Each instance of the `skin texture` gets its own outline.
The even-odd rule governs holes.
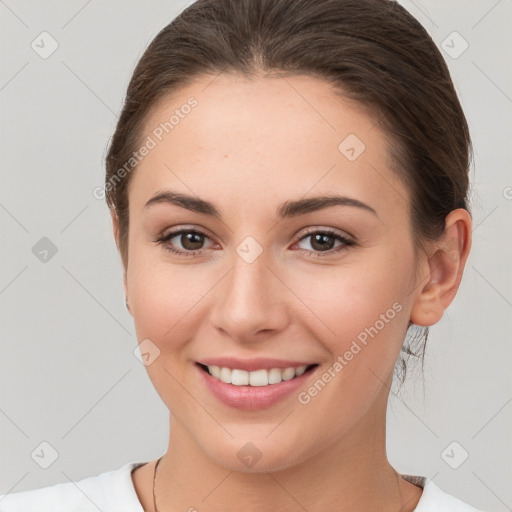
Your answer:
[[[409,511],[416,506],[422,490],[400,478],[387,460],[385,449],[386,408],[393,370],[410,320],[419,325],[434,325],[456,294],[470,247],[471,220],[466,210],[454,210],[447,218],[444,236],[416,251],[411,234],[409,192],[390,166],[386,138],[366,110],[334,93],[327,82],[308,76],[245,78],[230,74],[203,77],[160,102],[148,118],[143,139],[193,96],[199,104],[141,160],[130,182],[128,265],[123,279],[139,342],[148,338],[161,352],[147,368],[150,379],[171,413],[169,448],[158,468],[157,501],[159,512],[196,509],[210,511],[260,510]],[[346,351],[361,332],[374,325],[396,303],[400,309],[307,405],[299,402],[296,394],[262,411],[243,411],[223,405],[205,388],[198,376],[195,360],[217,356],[282,358],[319,364],[300,390],[306,390]],[[340,205],[278,221],[276,209],[286,201],[338,193],[363,202],[375,210],[377,215],[360,208]],[[207,234],[198,256],[177,256],[154,240],[179,227],[198,229]],[[212,201],[222,215],[221,220],[170,204],[143,205],[164,188]],[[134,485],[146,512],[152,510],[152,483],[155,460],[133,472]],[[306,227],[315,233],[327,227],[356,242],[335,253],[341,242],[334,240],[333,250],[326,254],[305,234]],[[355,161],[348,160],[337,147],[350,134],[355,134],[367,147]],[[249,264],[235,250],[250,235],[263,250],[257,259]],[[236,455],[248,441],[262,453],[261,459],[249,469]],[[178,235],[166,244],[185,252],[190,246]],[[118,241],[117,217],[113,214],[114,235]]]

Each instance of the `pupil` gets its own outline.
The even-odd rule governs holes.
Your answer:
[[[204,237],[198,233],[186,233],[188,234],[183,234],[181,238],[181,242],[184,248],[189,250],[193,250],[200,249],[203,242],[202,238]]]
[[[315,249],[322,250],[328,250],[332,248],[334,243],[334,239],[329,235],[325,234],[316,234],[313,238],[312,245]],[[318,244],[317,248],[314,244]]]

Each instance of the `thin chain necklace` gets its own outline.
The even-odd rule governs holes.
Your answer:
[[[153,502],[154,512],[158,512],[158,509],[156,503],[156,495],[155,491],[156,487],[156,481],[157,469],[160,462],[163,457],[163,456],[158,459],[158,460],[155,467],[153,483]],[[398,512],[402,511],[403,509],[403,498],[401,493],[400,486],[398,480],[398,474],[396,475],[397,479],[398,488],[400,496],[401,506]]]

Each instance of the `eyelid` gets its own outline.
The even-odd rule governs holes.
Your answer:
[[[298,249],[299,253],[301,251],[315,257],[328,256],[334,255],[340,251],[356,244],[355,237],[345,232],[340,232],[334,228],[322,227],[307,227],[300,235],[296,235],[297,239],[292,245],[293,246],[312,235],[317,234],[326,234],[336,239],[341,242],[342,246],[337,248],[333,248],[326,251],[314,251],[306,249]],[[172,229],[168,232],[157,237],[154,243],[162,244],[166,249],[175,254],[185,256],[193,256],[204,253],[205,248],[190,251],[171,248],[168,243],[171,239],[185,233],[193,233],[200,234],[214,243],[216,243],[210,235],[204,230],[195,226],[190,226],[184,225]]]
[[[319,233],[326,233],[331,235],[336,236],[351,242],[352,243],[356,243],[356,238],[352,235],[345,231],[338,230],[334,228],[326,227],[320,227],[314,226],[316,227],[311,227],[305,228],[304,232],[300,232],[300,235],[297,241],[301,240],[308,235]]]
[[[342,234],[335,229],[329,228],[310,227],[305,230],[293,245],[294,246],[313,235],[318,234],[326,235],[340,242],[340,245],[336,246],[325,251],[316,251],[308,249],[295,249],[300,253],[306,254],[308,258],[320,259],[324,258],[327,259],[339,256],[350,248],[356,245],[355,237],[351,235]]]
[[[178,233],[182,231],[191,232],[197,232],[209,237],[209,238],[213,238],[212,237],[207,229],[201,226],[193,224],[185,224],[174,226],[163,231],[157,236],[160,238],[165,238],[172,234]]]
[[[167,244],[171,239],[182,234],[187,233],[193,233],[201,235],[210,240],[214,244],[216,243],[210,235],[203,228],[193,227],[187,226],[185,225],[170,229],[166,234],[165,230],[162,235],[159,235],[155,241],[156,243],[160,243],[163,245]],[[186,251],[180,250],[175,252],[183,254],[193,255],[200,252],[205,249],[198,249],[194,251]]]

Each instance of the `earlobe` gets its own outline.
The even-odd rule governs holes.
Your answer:
[[[411,313],[411,321],[415,324],[421,326],[432,326],[442,318],[444,312],[455,297],[461,281],[465,264],[468,257],[471,245],[471,217],[465,209],[455,209],[445,218],[445,228],[441,237],[430,245],[428,260],[424,266],[424,275],[420,277],[416,298]]]

